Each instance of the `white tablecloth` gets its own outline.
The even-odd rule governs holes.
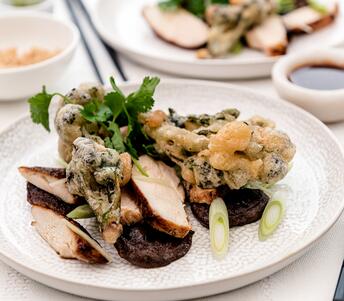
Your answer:
[[[344,216],[342,216],[331,230],[304,256],[283,270],[254,284],[228,293],[206,298],[199,300],[220,301],[228,300],[241,301],[304,301],[308,300],[317,301],[327,301],[332,300],[341,265],[344,257]],[[15,300],[25,300],[44,301],[48,300],[59,301],[77,301],[86,299],[61,292],[38,283],[22,275],[11,268],[4,263],[0,262],[0,300],[6,301]],[[66,91],[84,81],[94,81],[95,77],[83,48],[80,46],[74,59],[64,78],[49,89],[52,91]],[[0,131],[23,115],[28,114],[28,107],[26,102],[14,102],[10,103],[0,103]],[[118,74],[101,46],[97,44],[90,31],[87,30],[89,40],[94,48],[97,48],[97,60],[101,67],[104,78],[112,74],[119,80]],[[120,55],[120,60],[124,70],[130,80],[141,80],[143,76],[150,74],[159,74],[162,78],[168,76],[137,65]],[[238,81],[232,83],[247,87],[269,95],[277,96],[270,79]],[[340,141],[344,146],[344,123],[337,123],[329,126]],[[62,0],[57,0],[55,12],[60,18],[70,18]],[[88,5],[92,6],[94,0],[86,0]]]

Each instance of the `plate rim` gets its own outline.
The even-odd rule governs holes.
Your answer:
[[[125,47],[110,34],[104,25],[101,20],[100,13],[101,5],[104,5],[105,1],[97,0],[95,4],[94,9],[91,14],[92,19],[96,29],[105,41],[124,54],[131,57],[135,56],[139,56],[144,59],[148,59],[156,61],[163,62],[169,64],[187,64],[193,66],[211,67],[240,66],[258,65],[263,66],[269,65],[270,66],[276,62],[281,58],[285,57],[285,55],[274,56],[272,57],[267,56],[258,58],[244,58],[239,59],[235,62],[231,62],[231,58],[217,58],[208,60],[196,59],[191,60],[180,58],[181,59],[174,58],[168,59],[161,56],[157,57],[149,54],[140,52],[128,47]],[[330,43],[324,47],[339,47],[344,44],[344,35],[340,42]],[[344,9],[344,3],[338,2],[342,9]],[[114,3],[119,0],[114,0],[113,4]],[[157,67],[154,68],[158,69]]]
[[[288,264],[282,265],[289,260],[292,261],[300,256],[317,241],[327,233],[340,217],[344,209],[344,198],[341,206],[332,219],[324,224],[323,228],[311,235],[309,239],[303,241],[301,246],[292,248],[290,252],[282,257],[276,257],[273,261],[268,264],[261,264],[250,269],[246,269],[230,277],[222,276],[214,278],[210,280],[195,281],[191,284],[172,286],[166,286],[162,288],[155,289],[142,287],[127,288],[103,285],[87,284],[77,280],[66,280],[59,276],[53,275],[44,270],[29,266],[5,253],[0,247],[0,259],[17,270],[19,264],[20,270],[24,270],[23,274],[31,278],[49,277],[46,281],[36,280],[51,287],[60,288],[48,283],[48,279],[82,287],[88,286],[97,289],[104,289],[114,291],[119,291],[128,293],[151,292],[159,292],[182,289],[186,289],[209,285],[214,285],[223,282],[230,281],[237,278],[246,277],[261,272],[276,268],[276,271],[279,270],[278,265],[282,268]],[[315,117],[306,111],[293,104],[276,97],[271,96],[255,90],[237,85],[211,81],[199,80],[164,78],[163,81],[164,84],[210,86],[214,87],[239,90],[246,93],[252,93],[258,96],[264,97],[274,101],[278,101],[306,116],[319,126],[329,137],[336,145],[340,154],[344,161],[344,151],[342,146],[338,140],[328,127]],[[4,135],[15,127],[20,122],[30,117],[26,114],[9,125],[0,131],[0,136]],[[130,81],[118,85],[122,88],[137,87],[140,83],[139,81]],[[29,276],[32,272],[38,276],[36,277]]]

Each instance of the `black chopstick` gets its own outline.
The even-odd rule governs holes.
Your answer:
[[[340,273],[335,293],[333,300],[334,301],[344,301],[344,262],[343,262]]]
[[[81,39],[88,55],[93,68],[95,72],[97,78],[99,82],[100,83],[104,85],[104,82],[99,71],[98,67],[94,58],[91,50],[87,42],[79,21],[76,15],[73,7],[71,3],[69,2],[72,0],[66,0],[66,5],[67,5],[71,15],[72,19],[74,23],[78,28],[80,33]]]
[[[120,62],[118,56],[117,52],[111,47],[99,36],[98,32],[95,27],[89,13],[82,0],[77,0],[77,1],[81,9],[92,29],[96,35],[107,51],[112,60],[116,67],[123,81],[127,81],[128,79],[125,73],[124,72]]]

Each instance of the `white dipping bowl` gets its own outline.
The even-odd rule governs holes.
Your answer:
[[[0,3],[0,12],[7,11],[33,11],[52,12],[53,10],[55,0],[45,0],[41,2],[36,4],[25,6],[16,6],[8,4],[2,3]]]
[[[75,26],[69,22],[58,20],[48,13],[36,12],[12,12],[0,15],[0,50],[4,50],[10,48],[16,48],[20,51],[24,51],[36,47],[51,50],[60,50],[60,52],[51,58],[38,63],[25,66],[10,68],[0,68],[0,101],[6,101],[22,99],[32,95],[41,90],[42,85],[50,85],[59,80],[68,66],[75,52],[79,39],[79,33]]]
[[[291,72],[303,66],[312,65],[332,65],[344,68],[344,51],[339,49],[315,49],[313,50],[286,56],[278,61],[274,66],[272,72],[272,77],[274,85],[280,97],[293,103],[305,109],[317,117],[324,122],[334,122],[344,120],[344,89],[330,90],[320,90],[304,88],[293,83],[288,79]]]

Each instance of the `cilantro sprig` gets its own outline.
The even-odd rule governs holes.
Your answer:
[[[47,93],[46,88],[47,87],[43,86],[42,91],[29,99],[28,101],[30,105],[31,118],[33,122],[38,124],[42,124],[45,129],[50,132],[49,119],[49,108],[52,98],[57,95],[62,97],[66,101],[64,102],[68,102],[68,101],[65,96],[59,93],[53,93],[51,94]]]
[[[138,114],[147,112],[152,109],[155,101],[153,97],[156,88],[160,81],[158,77],[145,77],[141,85],[137,91],[133,92],[126,96],[117,85],[113,77],[110,77],[110,83],[113,90],[104,95],[104,100],[98,99],[93,99],[83,105],[83,109],[80,112],[84,119],[91,123],[95,123],[107,133],[104,142],[106,147],[116,149],[119,153],[128,152],[132,157],[134,163],[143,174],[146,174],[139,165],[137,161],[139,154],[146,153],[151,147],[152,142],[143,131],[138,119]],[[49,107],[53,96],[58,95],[62,97],[66,103],[72,103],[72,101],[59,93],[48,94],[44,85],[42,91],[29,99],[30,108],[32,121],[43,126],[46,130],[50,131],[49,122]],[[127,126],[126,134],[122,135],[120,128]]]

